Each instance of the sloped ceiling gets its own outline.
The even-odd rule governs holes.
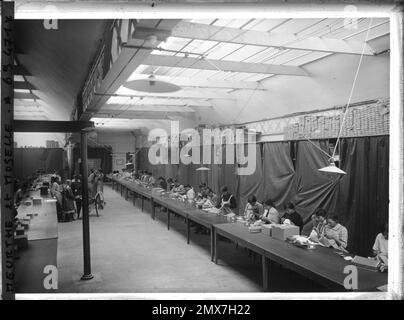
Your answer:
[[[16,28],[16,56],[19,62],[31,75],[26,79],[38,89],[33,92],[54,110],[51,120],[69,120],[77,95],[81,88],[89,70],[91,63],[104,32],[107,20],[58,20],[58,30],[45,28],[43,20],[17,20],[15,24]]]

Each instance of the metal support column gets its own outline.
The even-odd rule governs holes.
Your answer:
[[[90,244],[90,237],[89,214],[89,210],[88,187],[88,176],[87,153],[87,132],[82,130],[81,135],[81,147],[82,181],[82,206],[83,214],[82,218],[83,230],[83,253],[84,269],[84,273],[81,278],[81,280],[89,280],[93,278],[91,271]]]

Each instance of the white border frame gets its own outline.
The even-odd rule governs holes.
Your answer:
[[[122,293],[106,294],[16,294],[16,299],[158,299],[253,299],[257,300],[268,299],[403,299],[403,252],[404,242],[402,233],[403,227],[403,67],[402,63],[403,51],[403,22],[401,8],[394,5],[355,4],[358,12],[343,12],[344,7],[350,3],[314,5],[310,3],[298,4],[228,3],[192,3],[184,4],[155,2],[155,7],[151,6],[152,0],[145,3],[119,3],[111,1],[81,2],[29,2],[16,0],[16,6],[15,19],[92,19],[137,18],[141,19],[176,18],[183,18],[195,17],[196,11],[200,19],[213,17],[220,18],[234,18],[239,16],[245,18],[297,18],[308,17],[315,18],[328,17],[332,18],[371,17],[389,17],[391,26],[390,41],[390,162],[389,180],[390,200],[389,210],[390,232],[389,250],[390,254],[388,282],[388,292],[372,293],[229,293],[142,293],[128,294]]]

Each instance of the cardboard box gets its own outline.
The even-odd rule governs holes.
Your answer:
[[[33,201],[33,205],[41,205],[42,203],[42,198],[34,198]]]
[[[16,229],[16,235],[24,235],[25,231],[25,228],[22,226],[18,226]]]
[[[278,226],[281,224],[263,224],[262,227],[262,233],[269,236],[272,236],[272,229],[274,226]]]
[[[257,233],[261,232],[261,226],[250,226],[249,228],[248,226],[248,231],[251,233]]]
[[[24,249],[28,247],[28,240],[27,235],[23,234],[25,235],[16,235],[14,238],[14,244],[18,246],[19,249]]]
[[[272,235],[271,236],[276,239],[282,240],[286,240],[288,237],[301,234],[298,226],[289,225],[285,225],[281,224],[283,225],[275,225],[273,226],[271,231]]]
[[[371,271],[378,271],[378,269],[380,262],[376,259],[371,259],[364,257],[359,256],[355,256],[352,261],[353,264]]]

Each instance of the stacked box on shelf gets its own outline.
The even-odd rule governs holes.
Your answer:
[[[299,134],[299,124],[297,121],[295,124],[294,122],[293,133],[293,139],[297,139]]]
[[[331,136],[331,117],[325,117],[324,132],[324,137],[326,138],[330,138]]]
[[[324,136],[324,129],[325,123],[324,116],[319,116],[318,119],[318,128],[319,132],[318,134],[318,138],[323,138]]]

